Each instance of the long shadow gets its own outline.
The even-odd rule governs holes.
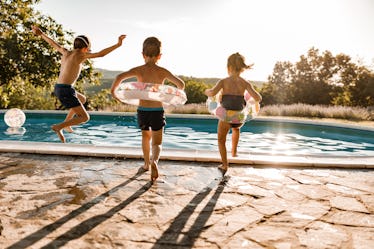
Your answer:
[[[104,193],[96,197],[92,200],[84,204],[78,208],[70,212],[70,213],[59,219],[53,223],[46,226],[31,234],[19,241],[6,248],[9,249],[14,249],[27,248],[54,231],[60,227],[65,223],[81,214],[97,204],[121,188],[127,185],[139,177],[143,172],[138,172],[133,176],[129,178],[129,179]]]
[[[161,236],[155,243],[152,249],[179,248],[192,248],[196,240],[199,236],[206,223],[213,212],[218,199],[220,195],[223,191],[228,178],[224,176],[220,181],[216,190],[213,195],[204,208],[200,213],[191,227],[184,235],[182,239],[178,243],[178,239],[182,232],[182,231],[191,215],[193,214],[196,208],[208,195],[212,190],[216,181],[214,181],[196,195],[184,209],[177,216],[169,227]]]
[[[153,183],[149,182],[143,186],[132,195],[118,205],[112,208],[108,211],[106,213],[94,216],[84,221],[78,225],[72,228],[68,231],[56,238],[52,241],[46,245],[42,247],[43,249],[52,248],[59,248],[64,245],[70,241],[81,237],[106,220],[110,218],[136,199],[138,198],[148,190],[149,190]]]

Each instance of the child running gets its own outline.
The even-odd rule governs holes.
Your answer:
[[[58,81],[55,85],[54,92],[56,96],[65,107],[69,109],[69,111],[64,121],[59,124],[52,125],[52,129],[60,138],[61,142],[65,143],[65,138],[62,131],[64,129],[69,132],[73,132],[71,126],[81,124],[87,122],[90,118],[84,106],[86,99],[84,95],[76,91],[73,86],[78,78],[82,68],[82,64],[88,59],[102,57],[106,55],[122,45],[122,42],[126,35],[119,35],[118,42],[114,45],[95,53],[91,53],[91,45],[89,39],[83,35],[77,36],[74,40],[74,50],[67,50],[40,30],[38,26],[33,26],[32,29],[34,34],[41,37],[50,45],[60,53],[62,54],[60,70]]]
[[[142,171],[148,171],[151,166],[151,182],[155,181],[158,177],[158,163],[162,147],[163,131],[166,122],[162,102],[157,101],[145,100],[140,99],[137,111],[137,118],[139,127],[142,133],[142,147],[144,158],[144,165],[139,169]],[[155,37],[148,37],[143,43],[143,50],[142,52],[145,64],[131,69],[118,75],[115,79],[112,85],[111,90],[113,97],[119,100],[116,94],[115,90],[123,80],[135,77],[138,82],[160,84],[164,84],[166,79],[176,85],[180,89],[184,89],[185,84],[181,79],[175,76],[166,69],[156,65],[161,56],[161,42]],[[152,150],[152,159],[150,156],[150,150]]]
[[[240,75],[243,71],[252,67],[252,65],[246,65],[244,57],[238,53],[230,55],[227,62],[227,69],[229,77],[221,80],[212,88],[205,91],[205,94],[209,97],[215,96],[218,92],[222,90],[222,94],[221,105],[227,110],[232,110],[239,111],[243,110],[246,105],[244,94],[246,90],[247,90],[254,100],[260,102],[262,98],[260,94],[254,89],[251,83],[241,77]],[[218,168],[223,175],[227,172],[229,164],[227,159],[226,138],[231,127],[232,131],[232,150],[231,152],[233,157],[237,157],[237,150],[240,134],[240,129],[244,123],[234,124],[219,120],[218,125],[218,131],[217,131],[219,151],[222,159],[222,164]]]

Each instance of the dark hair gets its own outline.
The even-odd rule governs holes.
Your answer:
[[[155,37],[148,37],[143,43],[143,55],[149,57],[155,57],[160,55],[161,49],[161,42]]]
[[[233,53],[235,54],[230,55],[227,62],[227,67],[230,67],[233,71],[237,72],[241,72],[246,69],[250,69],[253,65],[254,64],[247,65],[245,64],[245,60],[244,56],[243,56],[238,53]]]
[[[89,37],[87,37],[83,35],[81,35],[77,36],[74,40],[74,49],[88,48],[90,47],[90,42],[88,38]]]

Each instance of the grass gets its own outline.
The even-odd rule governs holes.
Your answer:
[[[276,105],[266,106],[261,109],[260,115],[265,116],[282,116],[295,117],[316,118],[337,119],[341,119],[353,121],[374,121],[374,111],[367,108],[359,107],[330,106],[317,105],[297,104],[293,104],[291,105]]]
[[[290,105],[273,105],[262,107],[258,116],[271,116],[288,117],[309,118],[316,119],[314,118],[325,119],[337,119],[353,121],[374,121],[374,111],[368,108],[358,107],[330,106],[300,104],[299,104],[294,104]],[[166,113],[185,114],[209,114],[205,103],[201,103],[199,104],[188,104],[178,107],[169,107],[165,109]],[[102,109],[102,111],[125,112],[136,112],[136,106],[121,104],[115,105]]]

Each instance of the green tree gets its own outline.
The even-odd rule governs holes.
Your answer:
[[[340,54],[333,56],[331,52],[325,50],[322,54],[318,49],[312,48],[305,55],[301,55],[299,61],[294,64],[287,62],[278,62],[274,68],[273,74],[269,78],[269,82],[262,87],[261,92],[264,104],[283,104],[302,103],[315,105],[316,104],[328,105],[335,104],[350,106],[357,106],[355,105],[367,106],[372,105],[374,97],[373,88],[373,72],[363,66],[359,66],[354,63],[348,55]]]
[[[41,1],[39,0],[2,0],[0,3],[0,10],[2,17],[0,23],[0,30],[1,34],[0,41],[0,93],[1,95],[0,108],[6,108],[15,107],[32,109],[37,108],[31,99],[35,98],[41,100],[50,101],[49,97],[45,99],[45,96],[50,96],[53,86],[58,76],[60,64],[61,55],[41,39],[33,35],[31,31],[32,25],[37,25],[63,46],[70,46],[74,35],[70,32],[64,31],[62,26],[54,21],[51,17],[43,15],[39,12],[34,10],[33,6]],[[77,83],[77,88],[82,91],[81,83],[87,81],[99,83],[97,73],[94,73],[90,62],[87,62]],[[49,108],[48,104],[39,101],[40,108]],[[22,99],[27,99],[27,101],[22,101]]]
[[[288,104],[292,102],[292,99],[290,95],[290,87],[294,73],[294,66],[289,62],[277,62],[274,67],[273,74],[268,77],[268,83],[264,84],[261,90],[262,98],[262,105],[283,104]]]
[[[183,77],[182,78],[185,83],[185,90],[187,97],[187,104],[192,103],[201,103],[206,101],[207,97],[204,93],[204,91],[208,88],[206,84],[203,82],[193,78]]]
[[[333,86],[330,83],[330,79],[334,73],[330,71],[334,68],[334,59],[330,52],[326,51],[324,54],[320,55],[318,49],[311,48],[308,52],[306,56],[302,55],[299,60],[295,65],[295,74],[292,80],[291,91],[294,103],[319,104],[330,104],[332,98],[331,98],[330,94]]]

